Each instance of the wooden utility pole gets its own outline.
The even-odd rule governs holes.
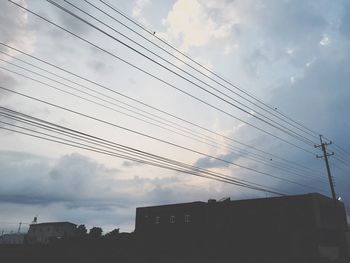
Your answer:
[[[20,233],[21,225],[22,227],[22,222],[20,222],[19,225],[18,229],[18,233]]]
[[[334,186],[333,179],[331,173],[329,164],[328,160],[328,156],[334,155],[334,152],[330,153],[327,152],[326,147],[327,146],[333,143],[331,141],[328,143],[323,141],[322,136],[321,134],[320,137],[320,145],[315,145],[316,148],[321,148],[323,152],[323,155],[319,156],[320,155],[316,155],[317,158],[323,158],[325,161],[327,172],[328,177],[332,195],[333,199],[336,201],[337,199]]]

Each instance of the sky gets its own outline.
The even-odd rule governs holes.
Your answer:
[[[92,45],[52,25],[7,1],[0,1],[0,87],[53,103],[105,121],[100,122],[0,89],[0,106],[111,141],[188,164],[267,186],[289,194],[317,192],[330,196],[324,160],[315,157],[323,153],[313,145],[319,144],[318,133],[333,143],[328,146],[331,169],[337,194],[348,208],[350,201],[349,189],[350,149],[349,133],[350,91],[350,5],[348,1],[229,0],[217,1],[185,0],[163,1],[157,0],[107,1],[115,8],[139,23],[141,28],[99,1],[92,1],[103,13],[85,1],[54,1],[102,29],[102,33],[46,1],[16,0],[15,2],[89,41]],[[88,226],[101,226],[106,232],[116,228],[126,231],[133,231],[136,207],[224,198],[239,199],[265,197],[274,195],[200,177],[38,139],[6,129],[22,124],[0,115],[0,179],[0,231],[16,231],[19,222],[24,222],[24,230],[36,215],[39,222],[67,221]],[[280,124],[309,139],[308,144],[282,131]],[[85,87],[97,93],[100,99],[93,98],[76,90]],[[131,129],[183,147],[182,148],[130,132]],[[75,74],[71,75],[33,58],[39,58]],[[268,116],[274,127],[260,120]],[[268,114],[265,107],[253,97],[271,107]],[[245,112],[239,109],[241,104],[250,107]],[[85,101],[72,93],[90,99]],[[98,84],[81,79],[77,74]],[[9,47],[14,48],[32,56],[25,55]],[[77,10],[73,5],[82,9],[85,14]],[[66,79],[59,78],[50,73],[55,73]],[[135,112],[126,104],[137,108]],[[181,54],[168,46],[174,46]]]

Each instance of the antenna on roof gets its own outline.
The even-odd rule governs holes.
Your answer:
[[[37,216],[35,216],[32,222],[32,224],[37,224]]]

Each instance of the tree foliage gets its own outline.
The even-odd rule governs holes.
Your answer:
[[[101,238],[102,236],[102,232],[103,232],[102,228],[98,227],[94,227],[90,229],[89,233],[89,237],[94,238]]]

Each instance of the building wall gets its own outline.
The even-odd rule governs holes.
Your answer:
[[[76,227],[76,225],[71,223],[45,223],[41,224],[31,224],[28,232],[27,239],[29,244],[34,244],[36,243],[45,244],[49,243],[51,238],[57,238],[70,237],[74,236]]]
[[[7,234],[0,236],[0,244],[5,245],[19,245],[24,243],[24,240],[25,234],[17,233],[13,234]]]
[[[204,203],[200,202],[141,208],[137,209],[135,232],[156,246],[173,245],[174,247],[196,245],[206,249],[218,249],[222,251],[233,251],[237,259],[252,256],[269,261],[272,254],[275,259],[289,258],[296,261],[301,258],[311,261],[322,256],[326,258],[344,257],[346,250],[344,228],[347,226],[344,207],[340,202],[335,208],[333,200],[318,194],[305,195],[271,198]],[[190,215],[191,222],[184,222],[185,215]],[[170,223],[171,217],[175,217],[175,221]]]
[[[350,255],[350,228],[349,226],[347,233],[346,231],[346,235],[348,250],[348,255]]]

